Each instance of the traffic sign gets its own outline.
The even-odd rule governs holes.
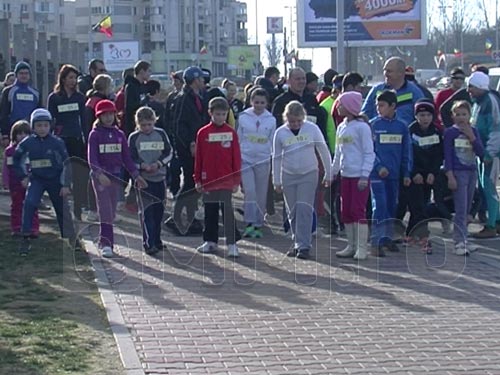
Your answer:
[[[267,17],[267,33],[270,34],[283,33],[283,17]]]

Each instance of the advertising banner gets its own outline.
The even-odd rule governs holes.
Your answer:
[[[102,42],[103,54],[103,60],[107,71],[114,72],[120,72],[130,67],[133,67],[136,62],[140,59],[139,42],[137,41],[115,41],[111,42]]]
[[[228,69],[252,70],[259,64],[260,60],[260,45],[245,45],[243,46],[228,46]]]
[[[351,47],[418,45],[425,45],[427,41],[426,28],[426,9],[425,0],[344,0],[344,23],[345,45]],[[337,40],[336,0],[297,0],[298,26],[298,47],[335,47]]]

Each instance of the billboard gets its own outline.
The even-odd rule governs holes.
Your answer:
[[[245,45],[241,46],[228,46],[228,69],[232,70],[236,69],[245,70],[252,70],[259,64],[260,60],[260,45]]]
[[[136,62],[140,59],[139,42],[137,41],[115,41],[111,42],[102,42],[103,54],[103,60],[107,71],[114,72],[120,72],[128,68],[133,67]]]
[[[426,0],[344,0],[344,23],[345,45],[351,47],[393,46],[408,45],[425,45],[427,41],[426,28]],[[336,0],[297,0],[298,34],[298,47],[336,47],[337,38]]]

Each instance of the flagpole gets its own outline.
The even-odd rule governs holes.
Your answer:
[[[91,0],[88,1],[89,22],[88,43],[88,59],[89,61],[93,59],[93,28],[91,14]]]

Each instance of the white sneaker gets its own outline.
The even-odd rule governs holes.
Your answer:
[[[461,256],[468,256],[470,253],[465,243],[464,242],[460,242],[455,244],[455,254]]]
[[[110,258],[113,257],[113,251],[111,247],[110,246],[106,246],[102,248],[102,256],[106,258]]]
[[[228,256],[231,257],[235,257],[233,258],[239,257],[239,252],[236,244],[231,244],[229,245],[228,246]]]
[[[89,210],[86,217],[86,220],[90,222],[97,222],[99,221],[99,217],[97,212],[95,211],[91,211]]]
[[[217,246],[216,243],[208,241],[205,241],[202,245],[196,248],[196,250],[200,253],[204,253],[204,254],[208,253],[212,253],[216,251],[217,250]]]

